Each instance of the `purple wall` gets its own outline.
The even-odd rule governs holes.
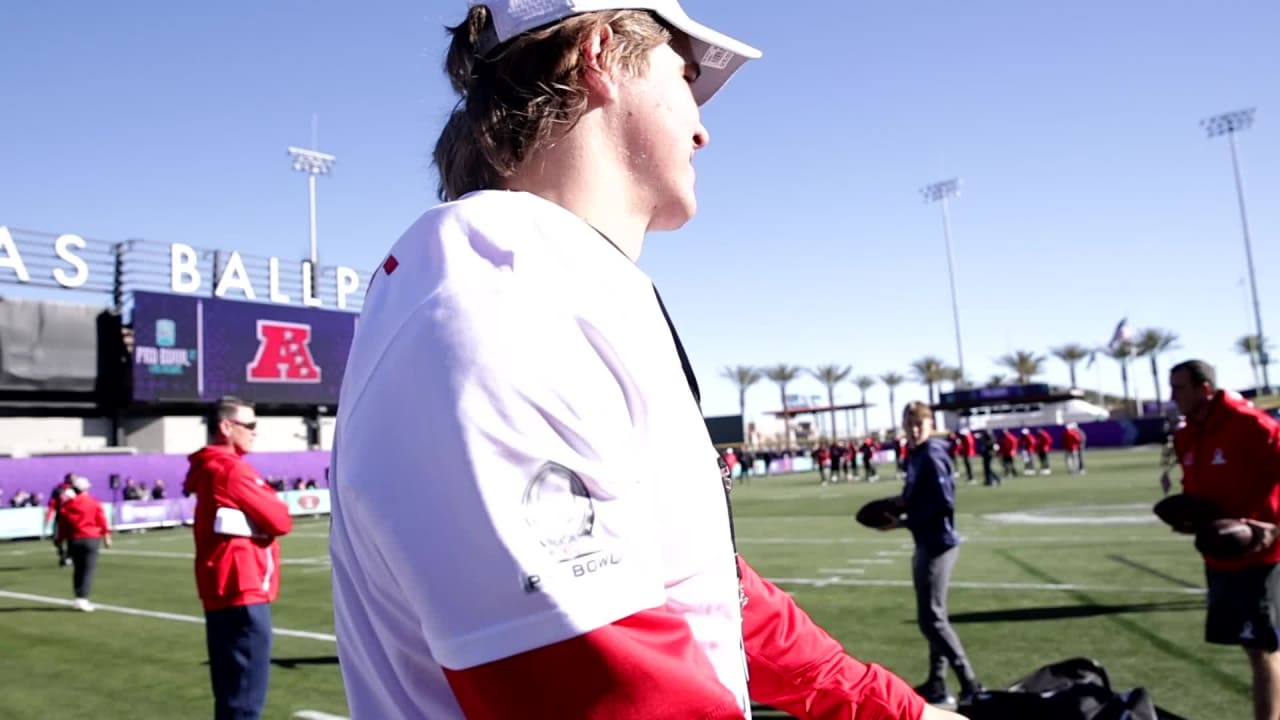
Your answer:
[[[20,489],[40,494],[47,500],[50,491],[68,471],[88,477],[93,484],[93,494],[100,499],[109,500],[113,497],[107,481],[112,473],[119,474],[122,481],[129,476],[150,487],[156,479],[164,480],[169,497],[181,497],[181,486],[189,465],[186,455],[145,454],[141,455],[77,455],[23,458],[0,458],[0,507],[7,507],[9,499]],[[265,477],[281,477],[291,482],[294,477],[314,478],[320,487],[327,487],[326,473],[331,455],[328,451],[252,453],[245,458]]]

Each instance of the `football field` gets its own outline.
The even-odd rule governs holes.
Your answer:
[[[1044,663],[1087,655],[1103,663],[1117,688],[1147,687],[1158,704],[1192,720],[1251,717],[1248,667],[1242,651],[1203,643],[1203,570],[1188,538],[1173,534],[1153,518],[1149,508],[1160,496],[1156,450],[1091,452],[1088,476],[1066,476],[1056,455],[1054,475],[1011,478],[1003,487],[960,486],[957,519],[964,539],[950,595],[951,618],[985,685],[1000,688]],[[70,610],[71,569],[56,567],[53,547],[45,542],[0,543],[0,716],[12,720],[197,718],[211,715],[202,615],[193,588],[189,529],[118,535],[115,550],[103,552],[93,597],[99,611],[87,615]],[[901,485],[884,466],[881,482],[821,486],[813,473],[756,479],[735,488],[734,503],[740,549],[762,574],[778,582],[855,656],[884,664],[914,683],[924,679],[928,651],[914,623],[914,599],[910,583],[911,537],[903,530],[884,533],[860,527],[851,518],[864,501],[897,493]],[[347,713],[333,637],[325,519],[300,520],[283,543],[282,597],[273,609],[277,634],[266,718],[343,716]]]

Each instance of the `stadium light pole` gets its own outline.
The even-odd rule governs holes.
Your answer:
[[[310,260],[314,273],[318,267],[318,251],[316,217],[316,178],[321,175],[329,175],[337,158],[333,155],[309,149],[290,146],[287,151],[292,160],[292,166],[295,171],[303,172],[308,175],[310,218]]]
[[[1270,394],[1271,390],[1268,367],[1269,359],[1267,354],[1255,274],[1243,183],[1235,140],[1235,134],[1252,127],[1255,109],[1249,108],[1212,116],[1201,121],[1201,125],[1206,131],[1210,139],[1223,135],[1227,136],[1230,150],[1246,255],[1248,274],[1252,297],[1253,310],[1256,332],[1259,342],[1262,371],[1263,394]]]
[[[954,267],[955,263],[951,236],[948,199],[958,196],[960,181],[958,177],[924,186],[920,191],[926,202],[941,202],[950,287],[958,367],[962,379],[966,377],[965,372],[961,329]]]

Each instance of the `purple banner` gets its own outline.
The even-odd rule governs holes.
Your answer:
[[[133,399],[141,401],[210,402],[223,395],[236,395],[252,402],[298,405],[336,405],[357,315],[345,312],[144,292],[134,292]]]
[[[186,523],[194,521],[195,497],[186,498],[119,502],[113,505],[114,516],[112,520],[112,528],[127,529],[131,527],[153,527]]]
[[[21,490],[40,495],[47,502],[50,493],[66,473],[71,472],[87,477],[92,482],[92,494],[104,502],[123,499],[109,488],[110,475],[118,475],[122,485],[129,477],[146,486],[148,492],[155,487],[155,480],[163,481],[167,498],[182,498],[182,485],[189,466],[187,455],[144,454],[140,455],[75,455],[21,458],[0,458],[0,507],[8,507],[10,500]],[[314,480],[318,488],[328,487],[327,478],[330,455],[329,451],[302,451],[298,452],[254,453],[244,458],[265,478],[283,480],[289,490],[299,478],[305,483]]]

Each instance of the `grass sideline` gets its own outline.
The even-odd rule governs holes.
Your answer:
[[[985,684],[999,687],[1047,662],[1084,654],[1102,662],[1118,687],[1146,686],[1159,704],[1191,720],[1251,716],[1248,668],[1242,651],[1203,643],[1203,570],[1190,542],[1153,522],[1148,508],[1158,497],[1158,453],[1147,450],[1091,452],[1088,476],[1066,476],[1056,456],[1056,475],[1013,478],[1004,487],[960,486],[958,523],[965,538],[950,597],[952,619]],[[78,718],[141,720],[207,716],[210,705],[201,613],[192,586],[189,530],[164,530],[118,536],[116,549],[103,554],[93,600],[99,604],[153,614],[127,614],[106,609],[86,616],[50,601],[70,596],[70,570],[55,567],[53,549],[45,542],[0,543],[0,678],[5,678],[4,717],[11,719]],[[851,518],[862,502],[898,491],[899,480],[820,486],[812,473],[754,479],[733,491],[740,549],[765,577],[773,578],[857,657],[884,664],[914,683],[924,678],[928,652],[916,628],[910,578],[910,537],[903,530],[885,534],[857,526]],[[276,637],[267,718],[288,718],[307,711],[343,716],[347,713],[334,646],[327,560],[326,519],[300,521],[283,543],[283,592],[273,614],[276,627],[299,633]]]

